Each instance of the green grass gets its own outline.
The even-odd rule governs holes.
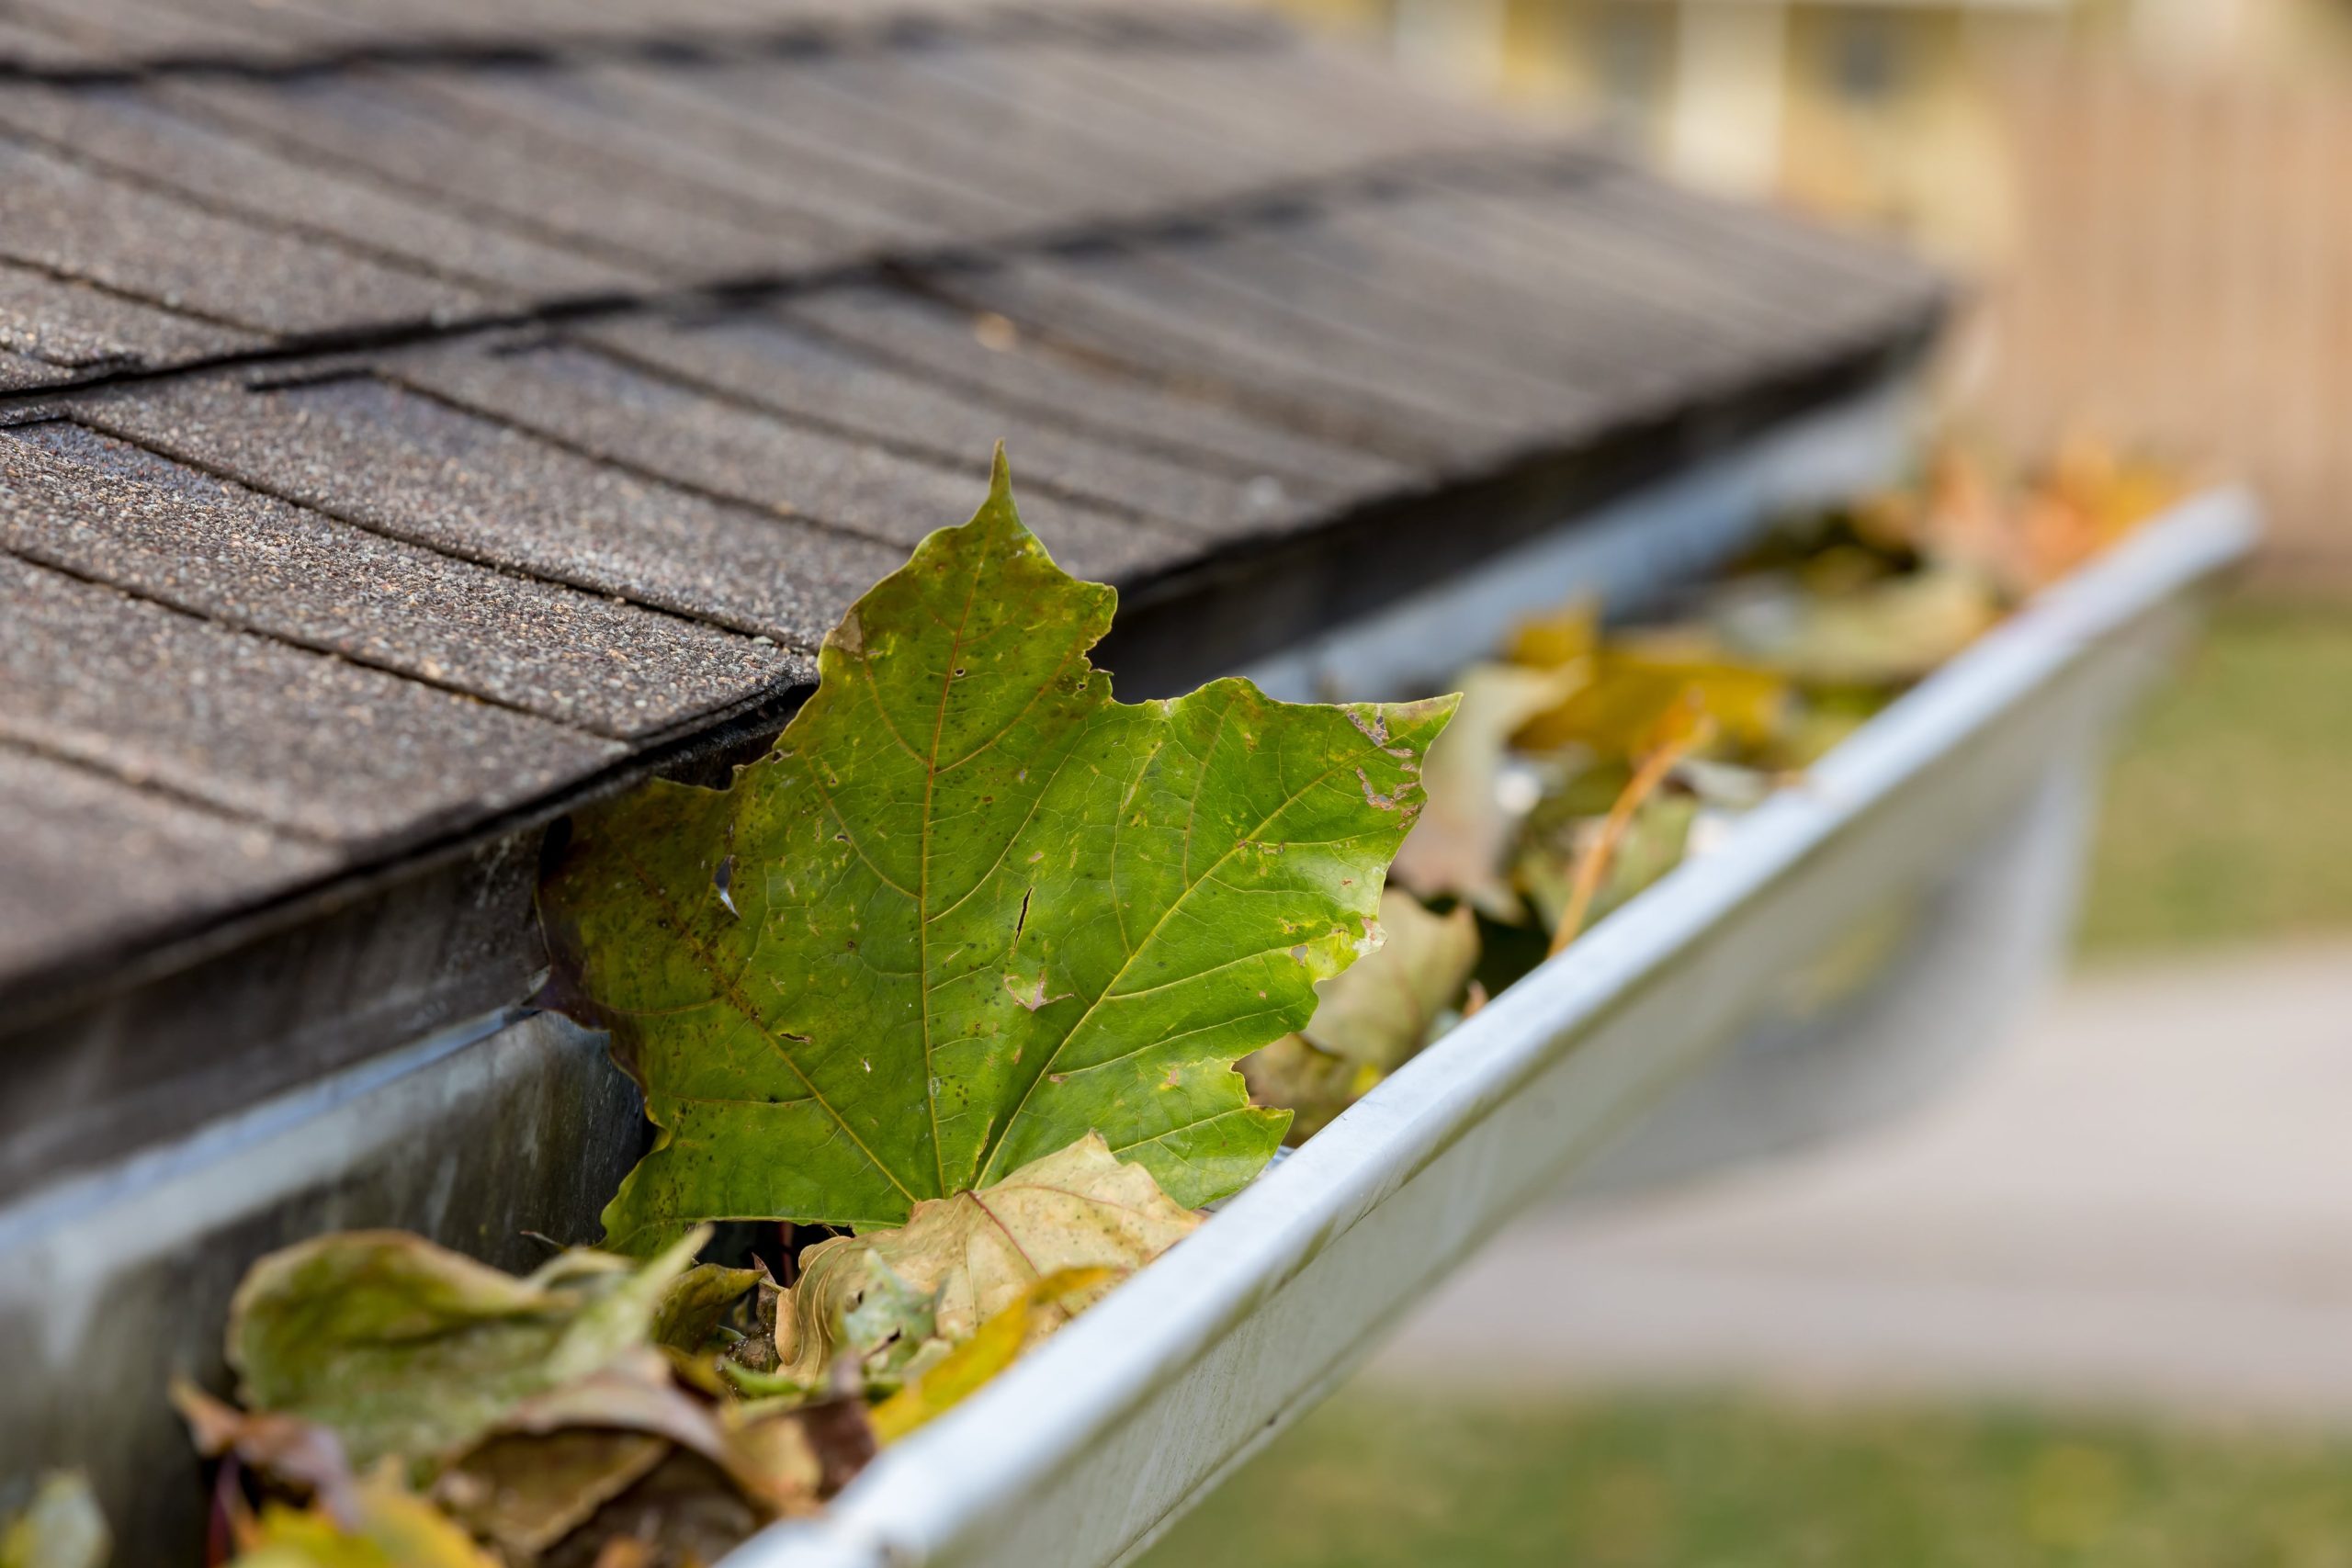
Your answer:
[[[2302,1568],[2352,1565],[2352,1444],[2322,1439],[2163,1430],[2137,1425],[1932,1411],[1809,1410],[1714,1398],[1649,1396],[1525,1407],[1436,1401],[1415,1404],[1355,1392],[1322,1408],[1179,1527],[1142,1568],[1384,1568],[1450,1563],[1495,1568]]]
[[[2352,607],[2233,602],[2221,607],[2203,648],[2138,721],[2116,759],[2098,835],[2083,936],[2086,954],[2101,959],[2221,943],[2240,944],[2352,929]]]

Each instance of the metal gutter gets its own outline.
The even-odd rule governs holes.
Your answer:
[[[528,908],[539,829],[513,823],[503,839],[277,915],[286,930],[219,936],[209,960],[174,974],[146,975],[89,1012],[38,1023],[0,1004],[0,1055],[11,1050],[16,1100],[47,1108],[0,1157],[0,1339],[42,1348],[0,1399],[0,1472],[73,1461],[97,1480],[128,1560],[179,1562],[200,1539],[207,1497],[183,1428],[154,1393],[175,1372],[225,1386],[218,1327],[240,1273],[258,1253],[326,1230],[379,1225],[413,1228],[504,1268],[527,1269],[540,1255],[524,1231],[588,1240],[602,1204],[640,1149],[643,1122],[632,1086],[609,1065],[602,1039],[550,1013],[512,1019],[541,959]],[[1585,512],[1553,513],[1554,527],[1459,579],[1478,616],[1508,612],[1493,592],[1586,585],[1626,604],[1665,592],[1747,540],[1775,508],[1887,479],[1902,457],[1905,401],[1883,385],[1849,400],[1817,407]],[[1305,678],[1370,681],[1370,651],[1394,644],[1420,648],[1430,682],[1452,669],[1442,573],[1439,590],[1363,626],[1323,634]],[[220,1057],[209,1043],[232,1036],[238,1052]]]
[[[2189,622],[2184,595],[2245,552],[2257,528],[2255,502],[2242,491],[2214,491],[2182,505],[1996,630],[1860,731],[1794,787],[1756,809],[1716,851],[1687,863],[1430,1048],[1235,1200],[1192,1237],[958,1410],[888,1450],[817,1520],[777,1526],[729,1556],[729,1568],[854,1568],[1109,1563],[1126,1561],[1351,1369],[1387,1325],[1505,1219],[1599,1155],[1691,1072],[1775,1019],[1793,976],[1896,901],[1948,883],[2079,774],[2086,750],[2126,697],[2144,683]]]

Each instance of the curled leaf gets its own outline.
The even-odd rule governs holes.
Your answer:
[[[1264,1048],[1241,1065],[1260,1102],[1292,1109],[1294,1141],[1309,1136],[1419,1050],[1435,1033],[1444,1014],[1461,997],[1480,957],[1476,920],[1467,904],[1440,917],[1409,894],[1391,887],[1382,897],[1383,946],[1321,987],[1319,1009],[1306,1030]]]
[[[1390,1072],[1425,1044],[1441,1014],[1458,999],[1476,963],[1479,946],[1476,919],[1467,908],[1459,906],[1445,916],[1433,913],[1408,894],[1393,889],[1384,894],[1381,908],[1382,946],[1353,967],[1322,985],[1317,1010],[1302,1034],[1317,1047]]]
[[[311,1496],[331,1516],[349,1525],[358,1518],[356,1480],[339,1438],[325,1427],[290,1416],[243,1411],[210,1396],[186,1380],[174,1380],[168,1396],[188,1427],[195,1448],[208,1460],[232,1454],[247,1468],[277,1483]]]
[[[334,1429],[355,1466],[367,1469],[387,1455],[429,1469],[509,1423],[525,1404],[605,1369],[648,1342],[656,1310],[704,1237],[696,1232],[642,1267],[600,1254],[568,1252],[525,1279],[510,1276],[403,1232],[356,1232],[322,1237],[266,1257],[251,1269],[232,1301],[226,1349],[245,1404],[256,1410],[298,1417]]]
[[[514,1560],[529,1562],[585,1524],[600,1508],[632,1487],[673,1450],[667,1441],[641,1431],[582,1427],[535,1436],[500,1436],[489,1440],[438,1477],[432,1495],[457,1522]]]
[[[1106,1268],[1124,1274],[1151,1260],[1197,1226],[1201,1218],[1162,1194],[1148,1170],[1118,1161],[1099,1135],[1090,1134],[1068,1148],[1033,1162],[989,1188],[919,1204],[905,1227],[831,1240],[804,1253],[802,1279],[793,1292],[784,1374],[808,1386],[820,1383],[839,1343],[841,1326],[876,1290],[916,1292],[929,1299],[934,1335],[952,1344],[967,1338],[989,1317],[1020,1300],[1041,1277],[1075,1269]]]
[[[976,1393],[1074,1308],[1074,1304],[1105,1288],[1118,1277],[1118,1270],[1098,1267],[1060,1269],[1036,1280],[1008,1304],[992,1314],[919,1380],[876,1406],[872,1415],[874,1428],[884,1443],[897,1440]]]
[[[711,1568],[768,1521],[726,1473],[697,1454],[673,1450],[646,1475],[602,1506],[584,1523],[540,1558],[544,1568]]]
[[[1428,804],[1397,853],[1390,874],[1398,884],[1427,898],[1457,897],[1498,919],[1517,920],[1521,913],[1517,896],[1502,874],[1507,852],[1525,806],[1513,807],[1504,796],[1504,767],[1508,743],[1521,727],[1566,700],[1587,680],[1587,667],[1579,661],[1551,670],[1497,664],[1473,666],[1461,673],[1461,707],[1431,750],[1423,777]]]
[[[736,1305],[769,1278],[763,1268],[737,1269],[705,1263],[688,1269],[667,1286],[654,1312],[650,1332],[656,1344],[691,1353],[707,1348]]]

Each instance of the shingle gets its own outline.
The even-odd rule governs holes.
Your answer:
[[[1933,283],[1915,268],[1790,223],[1668,192],[1587,152],[1295,39],[1265,16],[1169,0],[0,0],[0,60],[165,66],[130,82],[27,85],[1,96],[0,199],[0,383],[51,413],[0,434],[0,809],[34,816],[40,852],[0,851],[0,969],[66,952],[21,933],[52,897],[75,944],[187,922],[436,832],[461,833],[811,675],[806,649],[929,529],[968,514],[1002,436],[1032,524],[1074,570],[1170,590],[1152,635],[1172,648],[1223,613],[1192,567],[1224,547],[1317,529],[1250,612],[1271,642],[1398,581],[1418,520],[1401,502],[1536,455],[1575,455],[1609,426],[1704,406],[1915,330],[1931,312]],[[1517,498],[1432,547],[1464,560],[1510,541],[1535,508]],[[107,852],[193,868],[129,892],[71,882]],[[145,374],[219,355],[276,357],[265,387],[253,370]],[[555,302],[627,294],[614,313],[511,322]],[[1255,607],[1284,596],[1315,608],[1296,624]],[[333,355],[283,353],[311,334],[334,334]],[[491,315],[496,331],[430,332]]]
[[[136,367],[251,349],[267,341],[259,334],[208,322],[24,266],[0,262],[0,350],[22,360],[16,372],[0,370],[1,385],[22,387],[59,382],[96,371]]]
[[[993,435],[974,441],[956,460],[935,462],[909,457],[876,441],[847,439],[794,418],[766,412],[623,364],[582,344],[548,344],[503,354],[434,352],[405,357],[397,371],[401,379],[453,401],[642,471],[757,506],[863,533],[904,551],[936,528],[965,520],[986,493]],[[1115,516],[1030,489],[1023,493],[1024,516],[1067,567],[1082,572],[1114,578],[1133,574],[1188,553],[1188,540],[1177,530]]]
[[[867,132],[897,156],[1026,205],[1042,220],[1067,223],[1082,212],[1131,213],[1198,199],[1247,179],[1247,168],[1214,169],[1169,151],[1113,144],[1050,103],[1012,91],[1019,50],[950,42],[938,46],[841,56],[810,72],[813,94],[841,96],[867,107],[864,114],[896,122]]]
[[[1064,259],[1006,258],[997,265],[962,269],[932,279],[942,294],[1005,316],[1041,338],[1118,363],[1147,376],[1276,417],[1294,429],[1410,462],[1447,461],[1494,445],[1490,428],[1389,375],[1368,378],[1282,343],[1263,341],[1222,321],[1203,319],[1091,281],[1083,266]]]
[[[108,52],[54,32],[20,15],[0,16],[0,61],[16,67],[51,71],[100,69],[111,62]]]
[[[740,126],[717,126],[666,96],[625,90],[628,78],[604,73],[519,68],[493,73],[413,72],[402,83],[424,101],[452,106],[490,135],[546,147],[551,162],[567,147],[601,166],[639,166],[656,173],[678,199],[695,192],[713,210],[753,220],[804,240],[808,254],[845,254],[890,247],[928,248],[964,238],[973,205],[909,170],[905,177],[880,161],[850,159],[818,141],[786,145]],[[691,100],[703,71],[673,69],[653,73],[673,81]],[[787,104],[778,120],[788,124],[794,110]]]
[[[387,39],[415,46],[560,49],[571,45],[637,40],[666,44],[698,36],[759,36],[775,28],[788,11],[770,0],[502,0],[488,6],[467,0],[307,0],[306,11],[328,7],[356,15]],[[203,0],[209,5],[233,5],[252,0]]]
[[[985,395],[1001,404],[1192,463],[1213,467],[1248,481],[1271,477],[1292,491],[1333,502],[1409,482],[1409,470],[1372,455],[1282,432],[1231,410],[1053,350],[1003,319],[965,310],[891,287],[846,285],[792,297],[778,307],[784,316],[849,342],[893,366]]]
[[[459,0],[10,0],[31,17],[28,48],[43,51],[40,62],[117,66],[182,58],[288,62],[368,49],[557,50],[619,44],[740,43],[815,28],[854,38],[914,20],[989,28],[1001,15],[1020,24],[1038,15],[1065,28],[1078,28],[1095,12],[1128,24],[1142,17],[1129,0],[1056,0],[1046,9],[1021,0],[500,0],[489,5]],[[1218,6],[1155,0],[1148,29],[1162,40],[1229,45],[1263,32],[1264,22]],[[59,34],[79,41],[77,46],[51,41]]]
[[[405,26],[354,0],[323,0],[318,4],[298,4],[286,0],[110,0],[101,10],[128,23],[117,47],[153,58],[180,54],[212,55],[246,61],[284,62],[413,40],[420,36],[413,16]],[[168,11],[179,29],[141,34],[137,22],[159,7]],[[498,0],[497,4],[474,9],[493,13],[511,9],[514,0]],[[67,0],[39,0],[42,4],[57,6]],[[422,11],[421,0],[403,0]]]
[[[717,629],[389,540],[61,419],[0,432],[0,545],[28,558],[188,611],[619,737],[650,734],[774,687],[814,679],[807,657]]]
[[[1795,324],[1820,324],[1825,310],[1883,330],[1888,313],[1918,315],[1940,294],[1941,281],[1925,264],[1882,241],[1835,231],[1797,218],[1698,197],[1658,181],[1623,175],[1600,186],[1589,208],[1594,220],[1620,225],[1628,234],[1648,234],[1706,264],[1705,272],[1720,287],[1773,300]]]
[[[0,746],[0,820],[39,827],[8,834],[6,875],[0,875],[0,978],[39,969],[102,942],[120,942],[141,932],[261,897],[325,872],[335,863],[331,851],[254,824],[218,816],[90,771],[7,746]]]
[[[559,48],[569,45],[639,41],[667,43],[698,33],[716,38],[765,35],[809,6],[711,0],[500,0],[491,6],[461,0],[9,0],[17,16],[0,28],[0,57],[51,68],[115,68],[187,58],[280,65],[368,50]],[[864,20],[854,13],[831,19]]]
[[[198,116],[176,112],[141,87],[50,88],[25,83],[0,94],[0,122],[22,133],[69,147],[84,161],[102,163],[116,175],[169,188],[270,227],[328,232],[362,250],[396,257],[412,267],[515,298],[548,299],[643,290],[652,275],[541,241],[497,222],[459,213],[374,180],[306,164]]]
[[[1075,433],[1060,419],[973,400],[968,393],[890,368],[758,312],[737,312],[698,326],[633,318],[593,330],[591,337],[674,376],[725,391],[785,415],[931,457],[933,460],[979,476],[997,440],[1005,440],[1014,470],[1034,493],[1041,490],[1087,509],[1128,509],[1203,535],[1221,536],[1284,520],[1299,509],[1295,498],[1216,473],[1196,469]],[[1079,536],[1080,516],[1072,515],[1065,528],[1085,559],[1096,541]]]
[[[0,140],[0,253],[10,259],[121,290],[171,310],[277,334],[315,334],[371,321],[418,321],[482,309],[485,299],[469,289],[377,263],[349,251],[215,215],[185,201],[137,187],[17,141]]]
[[[1278,156],[1295,178],[1388,162],[1549,145],[1557,141],[1557,131],[1514,120],[1419,86],[1339,47],[1322,47],[1286,36],[1249,51],[1104,51],[1088,59],[1087,84],[1095,95],[1125,99],[1137,115],[1153,111],[1188,118],[1263,157]]]
[[[1785,337],[1784,328],[1753,299],[1724,289],[1708,269],[1653,238],[1583,222],[1540,235],[1528,231],[1519,206],[1534,201],[1580,207],[1590,202],[1598,182],[1569,191],[1501,193],[1453,191],[1435,186],[1382,203],[1335,207],[1283,237],[1284,244],[1333,260],[1346,253],[1355,268],[1454,309],[1481,342],[1518,354],[1544,353],[1566,373],[1617,392],[1684,379],[1702,363],[1721,371],[1726,355]]]
[[[237,57],[266,62],[286,58],[300,46],[283,28],[275,30],[233,19],[207,17],[173,4],[149,4],[140,0],[10,0],[11,8],[40,30],[59,36],[109,62],[130,62],[166,56]]]
[[[1112,188],[1128,190],[1132,205],[1156,209],[1199,203],[1249,186],[1303,177],[1313,170],[1297,147],[1235,134],[1197,106],[1151,105],[1123,90],[1104,72],[1105,62],[1126,51],[1094,50],[1042,41],[1018,47],[945,49],[908,52],[908,61],[921,73],[916,90],[936,96],[948,92],[1009,155],[1039,161],[1048,170],[1085,171]],[[1130,72],[1148,71],[1156,51],[1132,51],[1124,62]]]
[[[1498,264],[1493,214],[1458,207],[1427,226],[1433,243],[1422,245],[1413,231],[1420,203],[1386,201],[1335,207],[1309,218],[1186,243],[1165,254],[1188,276],[1351,329],[1359,340],[1399,346],[1442,344],[1453,363],[1504,367],[1557,390],[1540,406],[1555,436],[1571,435],[1590,420],[1624,417],[1654,397],[1676,395],[1703,366],[1722,370],[1727,355],[1771,336],[1752,305],[1733,310],[1677,278],[1678,259],[1654,242],[1600,254],[1565,240],[1544,255],[1540,280]],[[1154,267],[1148,279],[1165,288],[1165,267]]]
[[[639,70],[633,73],[672,94],[690,95],[763,135],[854,150],[861,156],[961,192],[943,204],[943,211],[962,213],[965,232],[977,241],[1016,228],[1047,223],[1084,204],[1088,195],[1058,163],[1043,168],[1013,157],[995,139],[959,121],[954,100],[927,86],[897,51],[852,51],[792,62],[718,63],[691,73]]]
[[[16,559],[0,556],[0,593],[10,612],[0,623],[0,739],[74,761],[304,836],[365,847],[404,840],[519,804],[626,754],[618,743],[286,644],[219,626]]]
[[[575,74],[608,96],[616,112],[638,116],[700,146],[768,160],[799,182],[820,180],[822,189],[920,220],[939,233],[968,243],[993,238],[1045,220],[1070,205],[1067,190],[1039,197],[1033,183],[1012,189],[1004,180],[975,180],[922,122],[932,105],[910,115],[853,90],[844,80],[861,56],[820,52],[808,58],[702,62],[689,70],[636,62],[588,68]]]
[[[737,209],[711,191],[682,188],[662,170],[619,155],[605,156],[548,138],[487,125],[418,95],[413,79],[379,72],[356,72],[281,82],[177,79],[155,88],[169,103],[212,116],[266,140],[290,157],[385,181],[424,199],[491,217],[528,233],[627,265],[653,268],[667,280],[694,281],[779,275],[841,256],[840,237],[809,220],[786,227],[771,213]]]
[[[516,423],[599,456],[720,492],[781,516],[807,518],[908,547],[947,520],[969,512],[982,492],[970,477],[772,416],[628,367],[584,344],[544,341],[486,351],[469,347],[406,355],[391,367],[398,379],[453,403]]]
[[[0,392],[11,392],[51,386],[72,379],[72,373],[50,363],[0,348]]]
[[[1290,290],[1279,290],[1247,268],[1221,265],[1220,241],[1212,234],[1156,246],[1070,258],[1060,269],[1069,286],[1111,296],[1139,313],[1170,324],[1205,323],[1319,367],[1401,391],[1502,438],[1519,440],[1580,428],[1592,412],[1587,399],[1554,377],[1521,368],[1410,321],[1413,302],[1365,297],[1334,286],[1328,274]]]
[[[91,400],[80,414],[91,423],[197,466],[400,538],[811,648],[863,589],[899,564],[903,552],[647,481],[497,423],[365,376],[254,392],[233,378],[199,378]]]
[[[1558,334],[1582,331],[1601,364],[1612,367],[1628,400],[1647,381],[1637,367],[1673,373],[1644,395],[1667,406],[1686,402],[1710,387],[1734,385],[1841,353],[1933,310],[1934,289],[1916,275],[1906,288],[1900,269],[1868,278],[1770,254],[1765,246],[1735,244],[1656,212],[1635,220],[1624,210],[1633,181],[1618,176],[1595,182],[1570,202],[1545,191],[1464,193],[1406,204],[1402,217],[1419,220],[1429,245],[1464,230],[1496,237],[1498,255],[1514,248],[1532,293],[1554,302],[1544,313]]]

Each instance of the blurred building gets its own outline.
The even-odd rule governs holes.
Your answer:
[[[1952,383],[1964,417],[1994,436],[2029,449],[2074,429],[2163,449],[2185,463],[2253,477],[2274,510],[2267,571],[2299,585],[2352,587],[2352,0],[1276,0],[1293,13],[1373,41],[1418,72],[1465,90],[1598,125],[1690,183],[1795,206],[1892,233],[1937,255],[1973,281],[1977,308],[1958,337]]]
[[[1380,38],[1410,67],[1464,87],[1600,123],[1695,185],[1751,196],[1778,196],[1916,236],[1935,248],[1973,259],[2003,243],[2008,204],[1976,61],[1986,51],[2067,27],[2064,0],[1291,0],[1295,7]]]

